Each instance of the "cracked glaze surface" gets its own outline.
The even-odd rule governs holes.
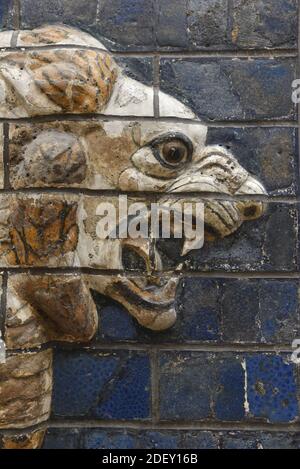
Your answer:
[[[13,33],[5,32],[0,35],[1,46],[7,49],[0,51],[0,117],[9,119],[54,116],[54,120],[10,123],[8,176],[12,189],[56,189],[56,193],[6,194],[0,196],[0,267],[79,267],[121,271],[138,264],[144,274],[129,275],[56,274],[34,275],[19,273],[9,277],[5,338],[9,350],[7,364],[0,364],[0,428],[23,428],[48,420],[51,406],[52,370],[52,350],[29,352],[28,349],[53,341],[88,342],[97,330],[98,316],[90,291],[94,290],[122,304],[141,325],[152,330],[163,330],[172,326],[176,320],[175,299],[178,276],[159,277],[154,273],[163,269],[162,259],[154,241],[137,239],[101,240],[97,237],[97,207],[100,202],[109,201],[117,206],[117,197],[64,192],[64,188],[108,190],[160,193],[164,205],[176,200],[181,204],[195,200],[195,193],[225,194],[230,197],[240,195],[233,201],[211,199],[205,203],[205,243],[231,235],[246,221],[259,218],[264,213],[264,203],[254,200],[247,201],[247,195],[266,195],[263,185],[243,168],[232,154],[221,146],[206,146],[207,128],[190,109],[172,97],[160,92],[161,109],[168,109],[168,114],[188,121],[179,123],[137,119],[154,116],[152,88],[127,77],[101,43],[87,34],[66,26],[46,26],[32,31],[22,31],[15,37],[17,49],[9,51]],[[38,447],[43,436],[42,432],[29,435],[23,446]],[[63,119],[62,114],[81,115],[81,120]],[[18,439],[7,438],[6,447],[18,446]],[[183,246],[182,255],[193,248],[188,243]],[[94,114],[93,119],[84,119],[85,114]],[[97,113],[108,117],[103,120],[97,119]],[[134,203],[141,200],[136,196],[131,198]]]

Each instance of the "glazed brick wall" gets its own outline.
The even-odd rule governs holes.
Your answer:
[[[44,443],[45,448],[300,448],[299,378],[297,366],[290,360],[292,340],[299,337],[299,241],[298,236],[299,184],[298,120],[296,107],[291,100],[291,82],[299,76],[298,25],[298,0],[133,0],[1,0],[0,5],[0,26],[4,29],[25,29],[48,23],[62,22],[79,27],[102,40],[129,75],[153,87],[156,98],[159,88],[185,102],[208,124],[208,144],[220,143],[233,152],[243,166],[263,181],[269,194],[269,208],[264,218],[245,225],[234,235],[189,255],[183,266],[184,274],[177,296],[178,321],[169,332],[154,333],[140,327],[121,306],[94,294],[101,321],[98,333],[91,344],[83,346],[57,346],[55,350],[52,416]],[[179,257],[178,246],[163,246],[165,268],[172,271]],[[157,98],[155,104],[156,117],[161,116]]]

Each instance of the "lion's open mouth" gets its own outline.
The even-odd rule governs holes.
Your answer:
[[[176,290],[178,283],[178,278],[161,279],[161,285],[155,284],[156,278],[152,283],[151,278],[148,278],[148,285],[142,284],[142,278],[134,278],[120,277],[113,282],[108,288],[108,292],[111,297],[120,303],[137,319],[140,324],[153,330],[161,330],[166,329],[172,326],[176,319],[175,302],[176,294]]]

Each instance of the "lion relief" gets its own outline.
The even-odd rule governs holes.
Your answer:
[[[247,196],[267,195],[263,185],[243,168],[232,154],[221,146],[206,146],[207,127],[188,107],[169,95],[159,92],[160,118],[155,118],[153,89],[127,76],[111,55],[99,41],[84,32],[62,25],[50,25],[32,31],[0,32],[0,118],[7,119],[6,146],[9,157],[4,170],[4,192],[0,197],[0,267],[8,270],[8,274],[4,335],[7,351],[6,363],[0,364],[0,429],[20,429],[27,437],[4,436],[4,446],[8,448],[40,447],[44,428],[26,433],[25,429],[46,422],[50,415],[52,386],[52,342],[89,342],[98,329],[98,314],[91,294],[94,290],[120,303],[144,327],[157,331],[168,329],[176,320],[175,300],[179,275],[159,275],[164,267],[160,251],[154,239],[98,239],[97,234],[97,206],[102,199],[117,205],[118,193],[125,193],[131,200],[153,197],[157,200],[187,202],[204,197],[204,218],[205,242],[230,236],[246,221],[259,218],[264,213],[265,205],[254,197],[247,201]],[[181,253],[183,258],[193,247],[185,241]],[[128,271],[127,262],[134,266],[132,271]]]

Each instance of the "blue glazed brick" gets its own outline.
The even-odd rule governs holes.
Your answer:
[[[300,432],[274,432],[252,431],[226,431],[219,432],[183,430],[146,430],[110,429],[84,428],[51,428],[47,430],[44,441],[43,449],[219,449],[300,449]]]
[[[177,290],[176,298],[177,320],[172,328],[163,332],[153,332],[141,327],[126,309],[112,300],[106,299],[104,303],[103,297],[93,291],[93,297],[97,307],[99,316],[99,330],[94,340],[103,343],[115,342],[166,343],[198,343],[207,342],[230,343],[250,343],[291,344],[294,339],[299,336],[299,310],[298,293],[299,285],[297,280],[279,279],[207,279],[186,276],[182,280]]]
[[[117,379],[109,393],[106,391],[104,398],[96,405],[94,413],[97,418],[110,419],[144,419],[149,417],[150,413],[150,367],[149,358],[144,355],[136,355],[127,360],[126,365],[120,373]]]
[[[263,280],[260,286],[260,313],[259,317],[262,337],[263,341],[268,342],[278,342],[291,344],[294,339],[299,336],[299,302],[298,298],[299,292],[299,285],[297,281]]]
[[[1,0],[0,3],[0,26],[1,30],[16,29],[16,27],[18,23],[18,18],[17,3],[13,0]]]
[[[221,437],[221,449],[258,449],[257,432],[239,432],[233,431],[231,432],[224,432]]]
[[[186,340],[193,341],[217,341],[220,337],[220,330],[221,311],[220,304],[218,300],[219,288],[217,280],[185,278],[183,282],[181,295],[179,301],[178,335]]]
[[[197,420],[211,417],[211,390],[214,385],[214,381],[212,373],[213,365],[213,357],[206,354],[191,353],[185,352],[163,353],[160,363],[160,414],[162,419],[174,419]]]
[[[84,444],[84,449],[137,449],[137,437],[135,433],[129,432],[126,430],[107,430],[90,429],[85,431]]]
[[[221,300],[223,316],[222,317],[222,337],[224,342],[236,341],[241,342],[256,342],[258,338],[257,321],[259,310],[259,284],[257,281],[247,280],[229,280],[224,282],[223,293]]]
[[[187,0],[187,19],[189,43],[191,49],[225,49],[230,47],[230,41],[228,35],[228,0]]]
[[[22,28],[34,28],[46,23],[61,23],[63,22],[70,25],[81,27],[89,32],[91,25],[95,22],[98,0],[90,0],[84,3],[80,0],[22,0],[20,3],[20,8]]]
[[[118,64],[123,70],[126,75],[147,85],[150,86],[153,84],[153,63],[152,58],[147,58],[123,57],[113,56]]]
[[[153,0],[142,0],[102,0],[98,5],[96,25],[93,28],[93,32],[97,35],[106,37],[110,41],[112,49],[146,50],[148,49],[153,50],[155,41],[154,28],[155,22]]]
[[[240,360],[232,357],[228,355],[218,361],[216,365],[217,367],[217,376],[216,381],[218,386],[217,388],[215,400],[215,415],[218,420],[229,421],[236,421],[243,420],[245,411],[244,406],[244,397],[245,392],[244,385],[244,370],[241,365]]]
[[[275,432],[273,433],[261,432],[258,438],[260,446],[264,449],[300,449],[300,432],[296,433],[292,433]]]
[[[259,355],[247,356],[246,360],[249,412],[252,417],[264,419],[272,423],[287,422],[292,422],[298,417],[299,413],[298,408],[295,369],[294,365],[289,361],[289,356],[283,357],[284,356],[262,354],[264,355]]]
[[[43,449],[79,449],[81,445],[80,442],[80,430],[76,428],[72,429],[68,428],[51,428],[47,430],[45,437],[43,445]]]
[[[177,267],[179,258],[182,263],[182,271],[218,271],[241,272],[257,271],[261,272],[276,271],[293,271],[298,270],[298,204],[270,203],[264,215],[257,220],[246,222],[233,234],[223,239],[212,242],[206,241],[201,250],[191,252],[184,258],[180,257],[181,245],[170,240],[159,239],[157,245],[159,251],[166,270]]]
[[[113,377],[119,364],[120,359],[117,355],[111,354],[107,356],[96,355],[85,353],[61,353],[59,352],[55,354],[54,365],[54,378],[53,411],[54,415],[61,416],[83,416],[88,415],[91,408],[97,401],[99,396]]]
[[[98,331],[94,340],[97,341],[110,341],[133,340],[137,338],[139,326],[133,317],[128,312],[125,308],[114,301],[107,298],[104,299],[101,295],[93,291],[93,298],[96,305],[99,318],[100,318]]]
[[[295,195],[299,194],[297,147],[297,133],[296,129],[283,127],[227,128],[208,128],[207,145],[213,145],[218,144],[231,151],[245,169],[259,178],[267,190],[270,196]]]
[[[197,58],[181,59],[167,59],[161,59],[161,90],[173,95],[193,109],[198,116],[207,121],[269,119],[295,119],[296,114],[295,107],[291,99],[291,83],[296,77],[296,62],[292,59],[256,59],[251,61],[242,59],[202,59]]]
[[[232,18],[231,29],[231,35],[233,44],[237,47],[245,48],[296,47],[297,39],[297,18],[298,4],[297,0],[265,0],[262,2],[258,0],[235,0],[232,5],[231,20]]]
[[[236,0],[232,3],[228,0],[158,0],[158,24],[156,31],[159,46],[178,49],[201,50],[252,48],[274,48],[291,47],[296,48],[297,38],[297,0],[251,0]]]
[[[91,429],[85,431],[84,448],[89,449],[213,449],[217,448],[218,442],[217,438],[210,432],[202,431],[182,431],[160,430],[146,431],[148,430],[138,430],[140,431],[121,429],[110,429],[106,430],[102,429]]]
[[[172,48],[189,49],[188,28],[187,8],[187,4],[186,0],[160,0],[158,3],[158,19],[156,27],[156,33],[159,46],[163,48],[165,47]]]
[[[119,419],[130,419],[147,418],[149,414],[150,370],[149,360],[146,355],[132,352],[100,353],[80,353],[60,352],[55,354],[54,371],[53,415],[60,417],[73,417],[78,416],[94,418]]]
[[[211,418],[226,421],[242,420],[244,416],[244,372],[239,358],[231,354],[215,355],[207,353],[194,352],[162,353],[160,364],[160,397],[161,419],[174,420],[178,419],[189,420],[199,420]]]
[[[240,432],[233,431],[231,432],[225,432],[220,435],[221,445],[221,449],[300,449],[300,433],[285,432],[262,432],[258,431]]]

